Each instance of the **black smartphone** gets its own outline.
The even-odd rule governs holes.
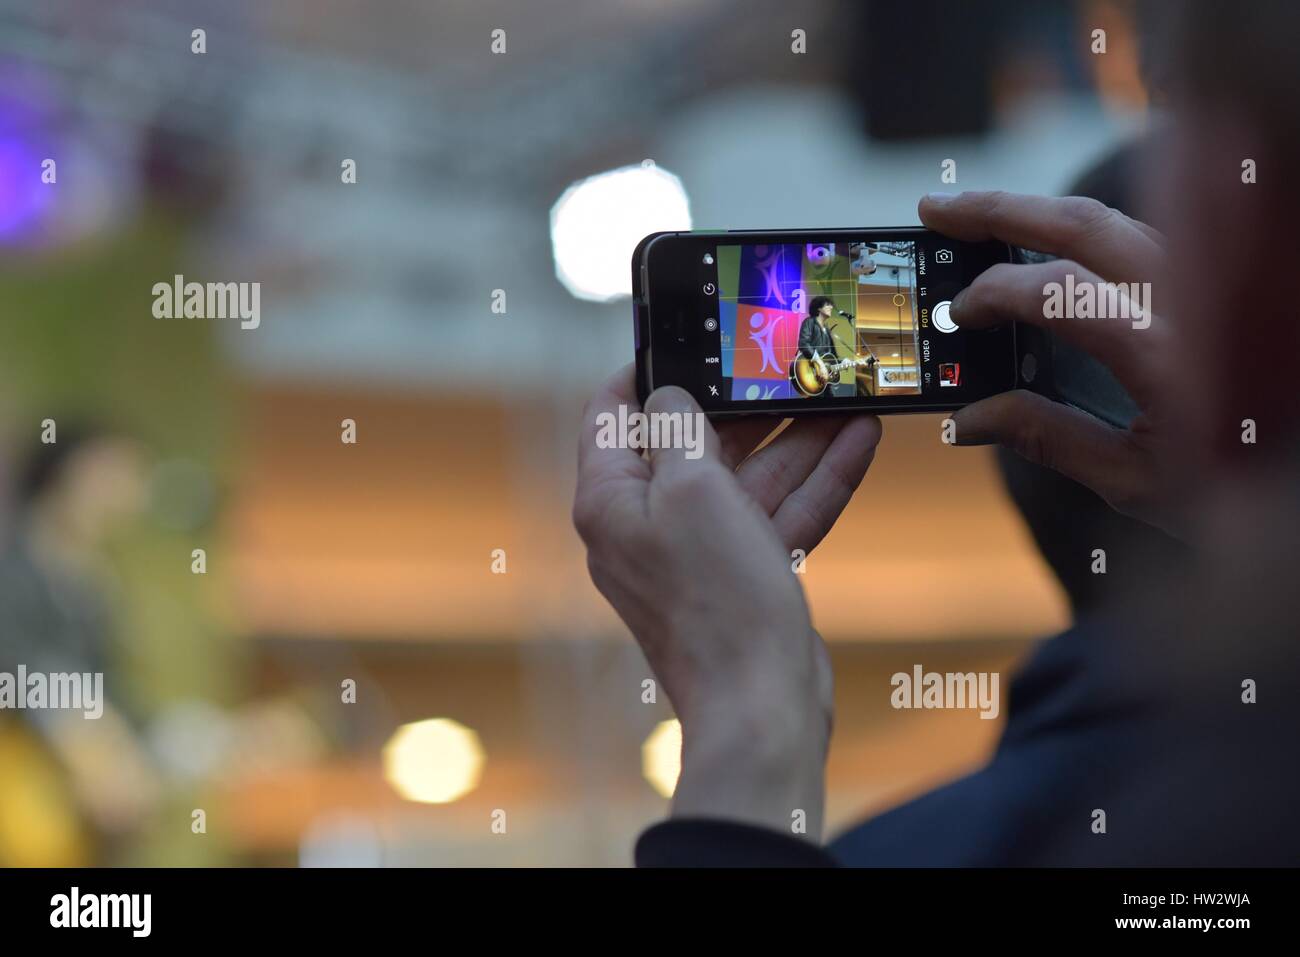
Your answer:
[[[708,414],[779,413],[849,409],[888,413],[951,410],[1017,386],[1020,363],[1014,325],[979,331],[963,331],[948,314],[952,298],[991,265],[1016,259],[1007,244],[954,241],[922,227],[896,228],[655,233],[640,241],[632,257],[638,392],[642,403],[653,389],[672,383],[689,391]]]

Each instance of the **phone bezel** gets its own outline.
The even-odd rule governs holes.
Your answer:
[[[702,246],[729,243],[800,243],[822,241],[850,241],[904,239],[940,236],[922,226],[783,230],[761,229],[651,233],[638,244],[632,256],[632,277],[638,399],[643,403],[656,386],[654,374],[654,345],[657,335],[662,338],[684,329],[664,327],[664,309],[656,315],[650,287],[652,256],[658,269],[653,274],[670,276],[669,283],[655,278],[657,299],[686,303],[700,261],[697,255]],[[1014,326],[1005,331],[1007,364],[998,388],[957,401],[940,401],[929,396],[901,396],[895,401],[872,398],[856,402],[843,399],[778,400],[713,409],[704,399],[700,404],[710,416],[811,414],[825,412],[929,413],[951,411],[991,394],[1015,388],[1019,383],[1020,358]],[[1000,254],[988,258],[988,264],[1017,261],[1014,248],[1002,243],[975,244],[963,242],[964,246],[986,246]],[[697,344],[699,330],[690,331],[692,345]],[[689,389],[699,400],[703,387]],[[667,321],[676,321],[676,306]],[[669,258],[664,259],[664,250],[671,248]]]

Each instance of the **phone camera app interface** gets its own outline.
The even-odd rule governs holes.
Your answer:
[[[719,245],[716,250],[718,324],[721,335],[721,374],[727,399],[745,401],[921,395],[921,351],[917,285],[917,247],[913,241],[847,242],[756,245]]]

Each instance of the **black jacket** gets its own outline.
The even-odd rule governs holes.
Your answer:
[[[800,329],[798,346],[800,354],[807,358],[811,359],[815,353],[823,357],[836,357],[834,342],[828,330],[821,325],[816,316],[808,316],[802,322]]]
[[[634,856],[639,866],[1290,866],[1300,860],[1300,776],[1293,746],[1300,723],[1300,684],[1293,628],[1268,637],[1214,634],[1198,639],[1171,626],[1153,628],[1128,621],[1099,620],[1047,641],[1013,682],[1009,695],[1007,726],[988,767],[848,830],[824,848],[776,831],[723,821],[670,820],[651,827],[639,839]],[[1253,677],[1273,687],[1255,703],[1242,702],[1242,679]],[[1097,810],[1105,811],[1105,833],[1096,831]]]

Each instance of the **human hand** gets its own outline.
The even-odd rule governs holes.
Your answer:
[[[1095,201],[1078,197],[1050,198],[991,192],[968,192],[953,196],[933,194],[922,199],[918,210],[923,224],[948,236],[967,241],[997,240],[1062,257],[1042,264],[995,264],[954,299],[950,314],[964,329],[977,330],[1013,320],[1046,329],[1107,365],[1141,410],[1128,429],[1115,428],[1075,408],[1020,389],[970,404],[953,415],[956,445],[1002,444],[1037,464],[1048,466],[1092,489],[1115,509],[1177,535],[1187,532],[1186,489],[1174,465],[1173,390],[1166,388],[1169,326],[1143,302],[1143,319],[1050,318],[1045,315],[1046,286],[1072,275],[1076,289],[1087,283],[1158,283],[1166,268],[1163,241],[1157,231]]]
[[[803,593],[792,570],[792,549],[810,552],[831,527],[865,474],[880,435],[879,421],[869,416],[828,416],[797,420],[761,449],[752,450],[774,428],[773,420],[757,417],[723,423],[716,429],[703,418],[702,456],[690,460],[681,449],[653,448],[647,458],[634,449],[598,448],[601,413],[638,410],[630,365],[608,380],[584,413],[573,521],[588,547],[588,565],[594,582],[628,626],[677,711],[683,730],[682,772],[674,802],[675,814],[734,818],[787,829],[795,807],[807,811],[809,835],[820,833],[822,774],[831,716],[831,674],[825,647],[811,624]],[[669,386],[650,396],[646,412],[697,414],[700,408],[686,392]]]

